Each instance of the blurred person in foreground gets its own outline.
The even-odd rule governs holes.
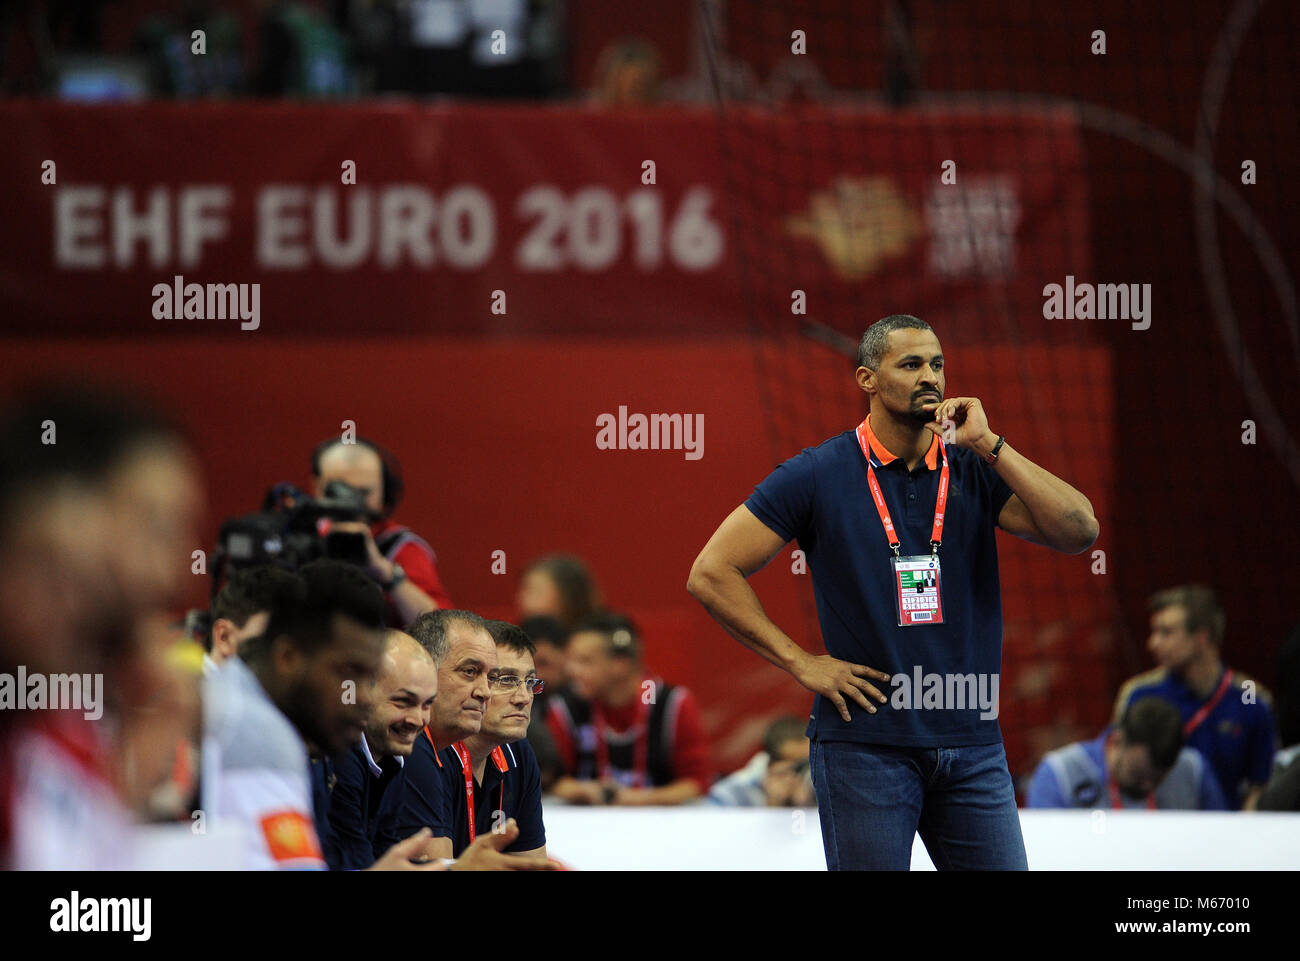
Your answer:
[[[170,613],[184,597],[203,498],[195,459],[180,430],[144,405],[111,392],[48,385],[23,395],[0,422],[0,670],[40,677],[50,703],[32,703],[35,688],[15,692],[33,712],[0,710],[0,863],[22,869],[131,868],[134,862],[132,823],[153,815],[152,802],[171,777],[197,727],[196,679],[168,655],[177,641]],[[73,692],[80,705],[55,703]]]
[[[572,691],[550,703],[548,722],[567,771],[553,786],[554,796],[574,804],[641,806],[685,804],[705,796],[713,778],[697,700],[687,688],[649,676],[643,664],[643,644],[636,626],[626,616],[610,613],[597,615],[579,623],[571,635],[566,656]]]
[[[1027,808],[1145,808],[1149,810],[1226,810],[1225,800],[1212,770],[1197,750],[1183,746],[1182,724],[1177,708],[1164,699],[1145,698],[1130,707],[1118,725],[1108,728],[1092,741],[1074,743],[1047,753],[1035,772],[1026,795]]]
[[[1147,697],[1161,697],[1175,705],[1183,718],[1183,737],[1206,758],[1214,772],[1230,810],[1249,809],[1271,775],[1277,738],[1270,692],[1248,675],[1225,666],[1221,654],[1225,631],[1225,614],[1216,594],[1205,585],[1187,584],[1157,592],[1149,598],[1150,630],[1147,647],[1159,666],[1124,683],[1115,702],[1114,715],[1116,722],[1130,706]]]
[[[433,547],[409,529],[392,520],[392,515],[401,502],[405,487],[400,470],[390,454],[371,441],[358,437],[354,443],[345,443],[340,439],[327,440],[316,446],[311,459],[314,495],[320,499],[330,481],[341,481],[364,494],[368,517],[352,522],[334,522],[330,530],[362,534],[365,540],[366,571],[384,591],[389,605],[387,620],[389,626],[403,628],[424,612],[440,608],[451,608],[452,603],[440,579]]]
[[[743,768],[715,783],[709,792],[708,801],[714,804],[731,806],[816,807],[816,799],[809,769],[809,741],[805,733],[806,722],[800,717],[788,714],[773,721],[765,731],[763,747]]]

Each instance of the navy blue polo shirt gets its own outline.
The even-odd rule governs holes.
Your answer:
[[[507,852],[526,852],[542,847],[546,842],[542,811],[540,767],[531,746],[524,740],[498,748],[507,768],[503,773],[491,756],[485,761],[482,784],[474,784],[475,828],[477,836],[490,834],[496,824],[502,824],[510,818],[516,819],[520,832],[516,840],[503,850]],[[452,834],[454,857],[458,857],[470,846],[464,767],[453,746],[441,751]]]
[[[995,531],[997,517],[1013,491],[976,453],[947,444],[950,473],[949,495],[939,554],[945,622],[933,625],[898,627],[891,549],[868,485],[866,461],[855,430],[849,430],[784,462],[759,485],[744,505],[763,523],[784,539],[799,542],[812,577],[823,642],[830,655],[909,679],[909,686],[872,681],[890,701],[871,714],[849,699],[850,722],[845,723],[832,703],[816,696],[807,733],[810,739],[918,747],[954,747],[1001,743],[1001,733],[996,717],[983,718],[972,684],[990,694],[1001,665],[1002,615]],[[872,437],[871,444],[875,472],[905,555],[928,554],[941,468],[937,436],[914,472]],[[935,689],[930,675],[937,675],[946,696],[940,700],[924,699],[922,691]],[[922,690],[912,690],[918,677]]]
[[[1194,748],[1206,758],[1214,772],[1230,810],[1240,810],[1250,785],[1267,783],[1271,775],[1277,739],[1270,694],[1249,677],[1234,671],[1228,689],[1204,719],[1185,740],[1186,745]],[[1143,697],[1162,697],[1177,706],[1185,725],[1212,696],[1202,699],[1175,673],[1161,668],[1133,678],[1122,687],[1117,699],[1114,721],[1118,723],[1127,707]],[[1215,686],[1216,691],[1223,679],[1222,673]]]
[[[379,815],[373,850],[381,853],[399,841],[405,840],[426,826],[431,829],[433,838],[450,838],[449,801],[442,764],[426,733],[422,732],[416,739],[415,747],[387,792],[392,795],[392,802],[386,800]]]
[[[360,870],[370,867],[386,848],[376,851],[375,842],[386,798],[391,802],[395,791],[390,794],[388,789],[399,776],[403,767],[403,759],[387,755],[377,764],[374,759],[364,738],[334,765],[335,783],[329,799],[328,820],[333,842],[333,860],[329,849],[325,852],[332,870]]]

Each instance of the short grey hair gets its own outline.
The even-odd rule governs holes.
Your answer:
[[[879,320],[866,329],[858,346],[857,367],[865,367],[873,371],[878,369],[887,351],[889,334],[899,329],[933,330],[929,324],[913,315],[901,314],[892,314]]]
[[[439,609],[421,614],[408,626],[408,632],[433,658],[439,666],[450,651],[450,629],[452,624],[456,622],[467,624],[472,628],[482,630],[491,634],[487,621],[479,615],[468,610],[446,609]]]

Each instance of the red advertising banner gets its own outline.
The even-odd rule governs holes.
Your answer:
[[[721,122],[711,108],[608,112],[570,106],[163,104],[107,108],[13,101],[0,106],[8,146],[0,160],[0,197],[9,227],[0,238],[0,331],[21,336],[126,333],[362,334],[385,333],[521,334],[745,330],[727,165],[747,169],[733,141],[770,142],[801,160],[798,179],[758,184],[766,208],[742,222],[747,242],[775,245],[801,273],[800,287],[822,282],[889,301],[905,296],[918,310],[973,298],[1015,311],[1041,309],[1041,284],[1083,271],[1087,237],[1078,132],[1067,113],[944,114],[944,137],[935,137],[936,117],[916,114],[807,114],[796,122],[762,113],[737,114]],[[961,161],[957,184],[941,181],[945,160]],[[846,122],[862,150],[844,150]],[[1025,251],[1032,251],[1033,270],[1025,277]]]

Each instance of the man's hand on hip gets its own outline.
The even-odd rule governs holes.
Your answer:
[[[792,671],[793,676],[806,688],[828,699],[837,709],[845,722],[851,721],[846,695],[861,707],[871,713],[876,713],[876,708],[868,698],[874,698],[883,704],[888,699],[866,678],[873,678],[880,681],[890,681],[890,675],[876,669],[834,658],[828,655],[818,656],[806,655]]]

